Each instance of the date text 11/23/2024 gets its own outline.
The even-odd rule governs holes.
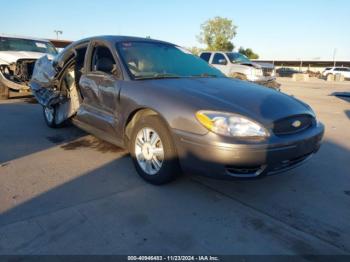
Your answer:
[[[128,261],[220,261],[219,257],[215,256],[128,256]]]

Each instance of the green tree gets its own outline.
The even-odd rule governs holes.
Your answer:
[[[240,53],[246,56],[250,59],[258,59],[259,57],[259,55],[253,52],[254,51],[250,48],[245,49],[242,47],[239,48],[239,53]]]
[[[190,47],[192,48],[187,48],[187,50],[188,50],[193,54],[198,56],[199,54],[200,53],[204,50],[198,47]]]
[[[234,25],[232,21],[226,18],[219,17],[215,17],[215,18],[207,20],[206,22],[201,25],[201,32],[198,38],[199,42],[207,45],[207,50],[214,51],[231,51],[235,48],[231,41],[236,35],[237,26]]]

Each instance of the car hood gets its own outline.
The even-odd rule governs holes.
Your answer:
[[[257,69],[261,69],[263,67],[261,65],[253,62],[247,62],[243,63],[238,63],[241,65],[249,66],[253,67]]]
[[[3,64],[9,64],[14,63],[19,59],[37,59],[48,54],[39,52],[19,51],[0,51],[0,63]],[[52,59],[52,55],[48,55],[49,58]]]
[[[249,62],[245,63],[239,63],[242,65],[251,66],[257,69],[274,69],[274,65],[273,64],[265,63],[264,63]]]
[[[157,92],[167,92],[170,97],[187,101],[196,110],[211,110],[229,112],[240,114],[254,119],[267,125],[275,121],[292,115],[307,114],[314,115],[312,109],[306,104],[292,97],[277,91],[258,85],[238,80],[227,78],[184,78],[180,79],[173,79],[151,80],[153,87],[158,89]]]

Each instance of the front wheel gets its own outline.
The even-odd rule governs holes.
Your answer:
[[[163,122],[162,119],[157,116],[148,116],[141,119],[135,126],[132,133],[130,141],[129,148],[136,170],[141,177],[149,183],[158,185],[168,183],[175,179],[181,172],[179,165],[175,147],[168,129]]]

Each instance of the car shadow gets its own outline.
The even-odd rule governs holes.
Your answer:
[[[350,92],[333,92],[333,93],[329,95],[334,96],[338,98],[344,100],[342,101],[350,102]]]
[[[45,124],[41,106],[33,102],[32,98],[28,98],[29,103],[22,99],[14,99],[6,101],[0,103],[0,112],[1,118],[0,125],[1,135],[0,139],[1,143],[0,158],[0,164],[4,164],[16,159],[38,152],[45,150],[57,145],[69,142],[81,137],[86,136],[86,133],[70,125],[63,127],[65,128],[51,129]]]
[[[202,177],[196,177],[195,180],[204,186],[222,193],[236,201],[243,203],[243,204],[274,218],[282,223],[286,223],[292,227],[315,236],[329,243],[333,243],[340,248],[350,251],[350,227],[346,221],[350,218],[350,210],[345,211],[346,207],[350,203],[349,192],[350,184],[348,178],[350,171],[350,165],[347,163],[350,156],[350,150],[344,146],[325,140],[320,150],[310,160],[299,167],[283,173],[267,177],[260,180],[245,180],[232,182],[216,180]]]
[[[88,136],[84,137],[83,137],[73,141],[71,141],[62,145],[61,146],[62,149],[70,151],[79,149],[86,148],[94,149],[100,152],[105,153],[109,152],[116,153],[122,152],[125,150],[109,143],[99,139],[91,135]]]
[[[330,95],[333,96],[334,96],[346,102],[349,102],[350,104],[350,92],[334,92]],[[350,119],[350,110],[345,110],[344,112],[346,116]]]
[[[292,230],[313,236],[325,244],[342,253],[350,250],[349,204],[350,198],[348,193],[350,189],[348,177],[350,170],[348,163],[350,150],[327,140],[318,155],[304,166],[280,176],[269,177],[263,180],[245,181],[227,181],[195,176],[187,176],[169,185],[158,187],[147,184],[137,176],[130,159],[126,153],[110,162],[80,175],[76,179],[68,180],[13,206],[0,214],[0,253],[32,254],[45,253],[65,254],[98,253],[173,252],[207,251],[227,253],[238,252],[232,250],[237,245],[247,248],[247,241],[257,241],[254,234],[261,236],[269,235],[270,241],[279,243],[286,248],[284,252],[316,254],[329,251],[305,238],[291,233],[293,237],[283,230],[283,234],[279,231],[282,224]],[[98,142],[83,142],[73,145],[61,146],[68,151],[82,146],[90,146],[99,151]],[[245,240],[233,240],[223,236],[224,232],[230,233],[231,237],[239,232]],[[211,244],[206,245],[203,241],[206,231],[213,238]],[[254,213],[248,217],[239,213],[240,208],[245,215],[249,211]],[[156,231],[159,226],[168,233]],[[267,247],[261,243],[261,249]]]
[[[346,117],[347,116],[350,120],[350,110],[345,110]]]

